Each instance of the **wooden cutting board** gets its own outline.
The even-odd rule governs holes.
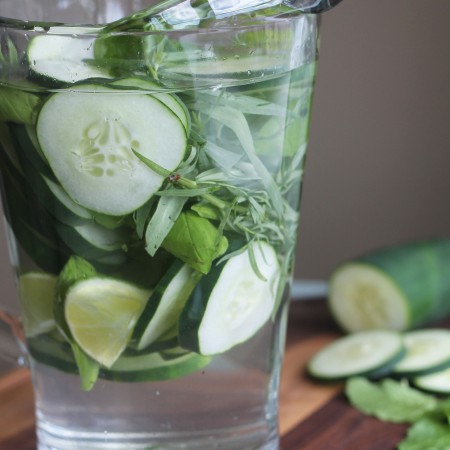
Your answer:
[[[393,450],[404,435],[406,426],[387,424],[374,419],[364,416],[349,406],[342,392],[342,384],[323,385],[310,380],[305,373],[305,365],[311,355],[340,334],[328,313],[323,300],[312,300],[293,303],[290,312],[287,341],[280,392],[280,429],[282,450]],[[0,378],[0,450],[36,450],[36,441],[34,429],[33,393],[29,374],[26,369],[20,369]]]

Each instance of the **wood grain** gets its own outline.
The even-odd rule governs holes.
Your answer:
[[[0,417],[1,421],[0,430],[0,450],[18,450],[24,448],[15,440],[19,437],[20,439],[24,436],[31,433],[33,437],[32,445],[34,445],[34,415],[33,394],[32,387],[28,370],[24,369],[19,369],[0,379]]]

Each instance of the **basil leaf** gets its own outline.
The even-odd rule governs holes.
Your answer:
[[[433,396],[425,394],[411,387],[405,383],[387,379],[379,384],[375,384],[364,378],[360,377],[354,377],[347,382],[346,393],[352,405],[365,414],[372,415],[382,420],[396,423],[413,422],[424,416],[427,412],[435,410],[437,406],[437,401]]]
[[[32,124],[34,120],[36,109],[40,101],[38,96],[19,90],[2,87],[0,89],[0,120],[13,122],[17,123]]]
[[[416,422],[408,429],[406,438],[399,443],[398,450],[422,450],[426,449],[441,450],[448,450],[450,447],[450,428],[447,421],[443,421],[439,416],[430,414],[422,418]]]
[[[208,273],[214,259],[224,254],[228,246],[228,241],[210,221],[192,212],[182,212],[179,217],[163,242],[162,247],[169,252],[195,269],[204,274]]]

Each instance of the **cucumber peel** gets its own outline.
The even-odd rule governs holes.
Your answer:
[[[343,330],[351,332],[377,328],[385,328],[399,330],[407,330],[421,326],[448,315],[450,311],[450,240],[442,239],[433,239],[420,242],[408,243],[372,252],[338,266],[330,277],[328,302],[331,313]]]

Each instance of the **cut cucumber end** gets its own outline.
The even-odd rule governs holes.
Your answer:
[[[402,331],[410,327],[411,315],[407,300],[396,284],[389,276],[373,266],[364,263],[352,262],[341,266],[331,277],[329,287],[329,298],[328,303],[331,311],[338,324],[347,332],[356,332],[371,329],[389,329]]]
[[[390,368],[404,353],[404,346],[401,334],[392,330],[369,330],[345,336],[331,343],[315,354],[309,362],[307,367],[308,373],[316,379],[332,381],[344,379],[351,376],[364,375],[368,377],[377,377],[386,372],[386,368]]]

